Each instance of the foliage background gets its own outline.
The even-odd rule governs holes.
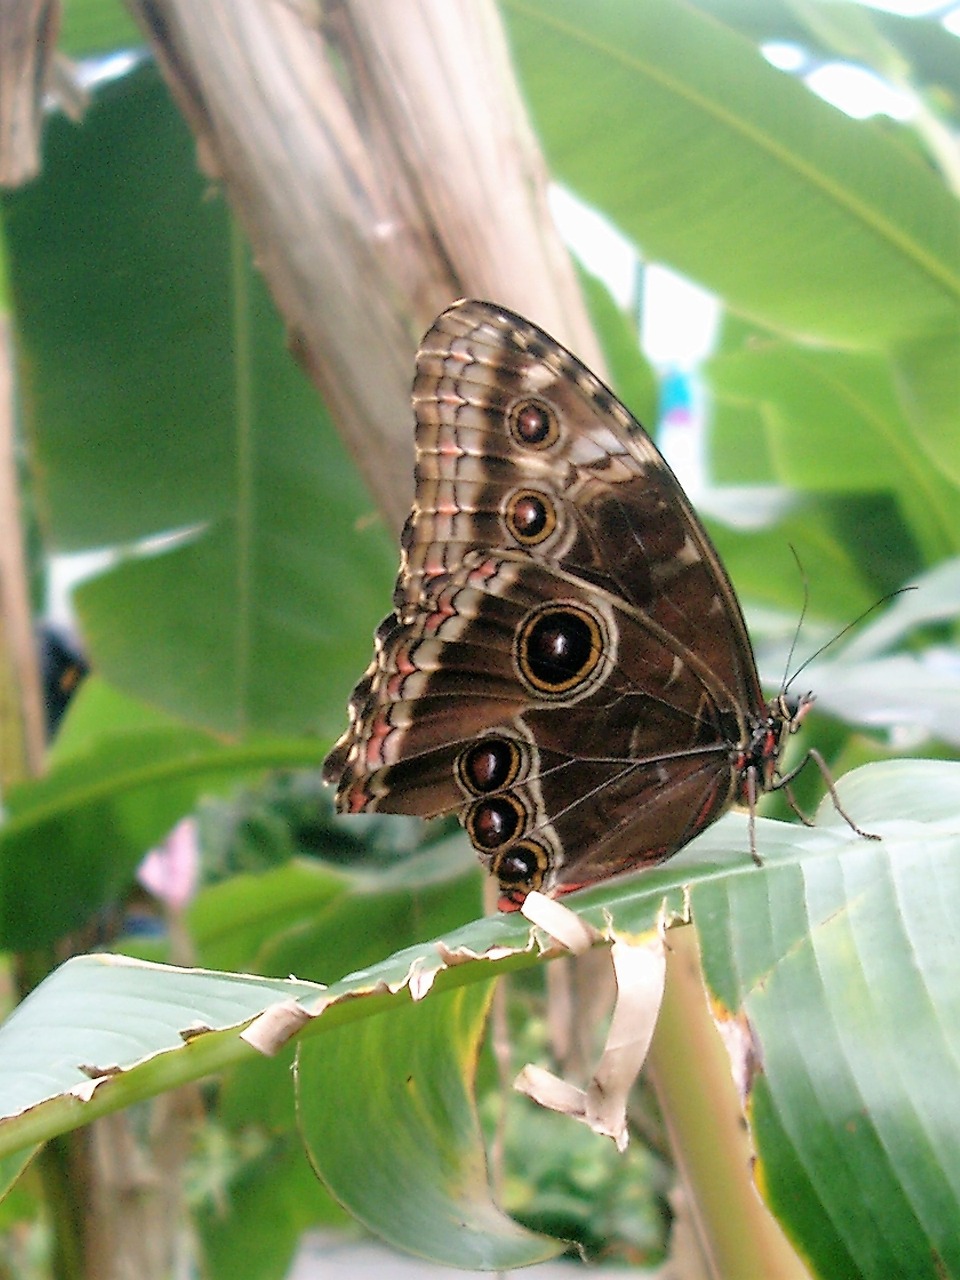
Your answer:
[[[6,300],[15,330],[28,487],[45,553],[108,549],[112,566],[77,592],[76,611],[95,669],[52,748],[49,776],[8,791],[0,847],[0,945],[42,970],[69,933],[90,946],[128,927],[134,870],[143,853],[201,801],[279,768],[316,767],[342,723],[346,694],[368,658],[369,637],[389,598],[396,552],[321,404],[287,352],[283,327],[224,204],[197,173],[191,140],[155,70],[147,63],[98,90],[81,126],[52,116],[45,137],[43,178],[3,198]],[[729,3],[541,4],[507,0],[502,7],[518,76],[554,176],[613,219],[649,258],[665,261],[717,292],[726,306],[721,344],[704,372],[713,404],[710,468],[718,485],[783,487],[792,498],[772,524],[746,532],[728,519],[710,524],[758,638],[763,669],[776,682],[798,606],[793,547],[812,585],[809,636],[829,637],[879,597],[958,554],[960,254],[956,157],[940,143],[956,129],[957,41],[936,24],[867,13],[856,6]],[[297,813],[308,842],[247,838],[212,873],[186,913],[191,962],[328,983],[479,915],[479,886],[467,856],[443,837],[380,884],[333,872],[299,855],[342,851],[354,834]],[[307,1178],[293,1131],[287,1059],[239,1065],[222,1081],[192,1195],[211,1274],[279,1275],[303,1226],[341,1216]],[[889,753],[889,739],[850,731],[872,721],[922,752],[956,752],[955,587],[941,585],[882,647],[834,670],[832,712],[810,728],[837,768]],[[927,108],[915,127],[848,120],[756,55],[759,39],[795,37],[818,58],[840,53],[913,85]],[[626,323],[591,282],[584,283],[623,398],[649,422],[655,399],[646,369],[624,357]],[[76,55],[107,51],[137,38],[114,6],[89,2],[68,7],[63,41]],[[881,660],[894,646],[903,659],[882,689],[895,708],[886,720],[851,694],[854,667]],[[418,835],[369,828],[374,863],[416,850]],[[653,1225],[630,1257],[659,1248],[656,1194],[643,1212]],[[168,944],[122,938],[122,948],[160,959]],[[564,1156],[527,1175],[542,1191]],[[588,1216],[578,1192],[561,1233]],[[288,833],[269,804],[262,823]]]

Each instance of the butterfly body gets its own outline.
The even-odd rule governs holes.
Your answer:
[[[420,346],[413,396],[417,442],[416,498],[402,535],[394,609],[377,630],[375,658],[350,698],[350,725],[327,759],[324,777],[336,785],[338,808],[436,815],[457,812],[481,858],[500,880],[503,907],[516,906],[532,888],[554,895],[668,858],[734,802],[779,785],[778,765],[784,738],[800,721],[781,698],[764,701],[740,606],[716,552],[675,477],[639,423],[588,369],[534,325],[493,304],[466,301],[442,313]]]

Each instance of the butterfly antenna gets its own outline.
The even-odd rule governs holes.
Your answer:
[[[906,586],[897,589],[883,596],[869,606],[804,660],[803,662],[782,687],[785,694],[790,686],[804,670],[822,654],[844,636],[856,627],[867,617],[882,606],[901,595],[919,589],[915,586]],[[796,636],[790,652],[792,656],[796,642]],[[805,598],[804,611],[807,604]]]
[[[789,673],[809,605],[809,581],[796,549],[791,542],[789,547],[800,573],[803,591],[803,600],[799,617],[786,660],[781,685],[781,691],[785,694],[789,688],[790,684],[803,669],[805,662],[791,678]]]

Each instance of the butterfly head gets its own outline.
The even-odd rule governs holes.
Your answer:
[[[741,798],[749,802],[752,794],[754,800],[757,792],[777,789],[779,782],[779,766],[788,738],[799,730],[803,720],[816,699],[812,693],[792,697],[782,692],[767,703],[764,714],[753,722],[749,741],[737,756],[736,767],[741,780],[740,787]]]

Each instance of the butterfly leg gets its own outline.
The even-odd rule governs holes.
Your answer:
[[[756,768],[750,765],[745,772],[745,788],[748,811],[748,826],[750,855],[754,863],[759,867],[764,865],[763,860],[757,851],[756,842],[756,820],[758,793],[758,773]]]
[[[777,789],[783,789],[790,807],[802,824],[808,827],[815,827],[816,823],[809,815],[804,812],[796,800],[793,792],[788,783],[785,781],[778,784]]]
[[[831,771],[820,752],[815,748],[810,748],[798,765],[776,780],[775,789],[784,790],[791,807],[803,823],[808,826],[815,826],[814,822],[801,811],[794,798],[789,785],[798,775],[810,760],[816,764],[836,810],[854,832],[863,838],[873,840],[882,839],[879,835],[865,831],[853,820],[843,807],[835,786]]]

